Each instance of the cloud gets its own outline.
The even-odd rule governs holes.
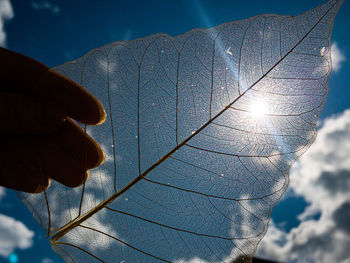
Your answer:
[[[340,114],[326,119],[322,124],[315,143],[293,168],[290,175],[290,186],[296,194],[303,197],[309,204],[303,213],[297,217],[302,221],[298,226],[287,232],[279,228],[272,221],[266,236],[259,245],[257,255],[263,257],[286,262],[313,262],[322,263],[329,262],[350,263],[349,253],[350,249],[350,197],[349,193],[350,181],[350,109]],[[317,212],[321,215],[318,219],[313,219]]]
[[[332,194],[337,194],[335,193],[341,192],[345,193],[349,191],[350,187],[350,171],[348,170],[341,170],[334,173],[326,172],[327,171],[321,173],[318,183],[322,185],[324,187]]]
[[[287,257],[283,256],[286,255],[285,251],[287,250],[285,245],[287,237],[287,233],[277,227],[272,219],[271,219],[268,230],[262,241],[259,244],[257,254],[258,256],[263,258],[279,260],[283,261]]]
[[[39,3],[39,2],[32,1],[31,4],[32,8],[36,10],[48,10],[52,13],[56,15],[60,13],[60,11],[61,11],[59,6],[51,3],[48,1],[44,1]]]
[[[7,257],[17,248],[22,249],[26,249],[31,247],[33,242],[34,232],[30,230],[21,222],[11,217],[7,216],[3,214],[0,214],[0,256]],[[5,188],[0,186],[0,203],[5,194]]]
[[[7,257],[16,249],[26,249],[31,247],[33,243],[34,232],[28,229],[22,222],[18,221],[11,217],[1,214],[0,215],[0,256]]]
[[[102,235],[98,232],[92,231],[89,229],[82,227],[73,229],[70,233],[65,235],[64,241],[70,243],[83,247],[88,250],[94,252],[100,249],[107,250],[109,246],[111,246],[110,238],[108,238],[104,235]],[[85,226],[92,228],[97,229],[102,232],[114,237],[118,239],[121,239],[114,229],[113,226],[105,222],[108,216],[106,210],[102,210],[97,214],[92,217],[88,218],[84,223]],[[94,199],[93,195],[89,195],[91,196],[86,196],[86,200]],[[125,244],[118,243],[122,246]]]
[[[338,47],[337,43],[335,41],[333,44],[332,42],[331,51],[332,65],[332,69],[334,72],[338,72],[340,70],[342,62],[344,62],[346,59],[345,55],[343,53]]]
[[[8,0],[0,0],[0,46],[5,47],[6,45],[6,33],[4,29],[4,26],[5,22],[13,18],[14,16],[14,14],[12,6],[10,1]]]
[[[54,261],[52,259],[48,258],[43,258],[41,262],[42,263],[54,263]]]
[[[333,219],[337,228],[341,230],[345,233],[350,236],[350,220],[349,222],[350,216],[350,201],[346,201],[348,202],[344,202],[341,206],[336,209],[333,215]]]

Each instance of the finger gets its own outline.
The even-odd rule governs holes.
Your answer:
[[[51,178],[69,187],[75,187],[84,183],[89,177],[88,169],[94,168],[102,164],[105,160],[105,156],[98,143],[93,140],[82,128],[71,120],[67,119],[57,131],[51,135],[47,135],[43,143],[45,146],[42,151],[43,168],[49,176]]]
[[[47,175],[45,175],[40,165],[39,155],[35,154],[37,147],[32,147],[35,146],[31,143],[21,142],[21,144],[26,146],[20,149],[16,147],[16,142],[13,142],[14,148],[18,150],[4,151],[0,152],[1,163],[0,170],[0,185],[15,190],[32,193],[39,193],[45,190],[50,184],[50,180]],[[2,150],[10,144],[5,145],[3,144]]]
[[[24,137],[4,136],[2,139],[0,151],[0,182],[2,186],[26,192],[40,192],[47,188],[49,184],[49,177],[69,187],[76,187],[84,183],[89,178],[88,168],[93,167],[101,163],[99,155],[104,155],[97,143],[83,133],[81,128],[69,124],[64,125],[54,135]],[[80,141],[80,144],[74,144],[80,148],[71,151],[74,147],[61,147],[65,143],[71,143],[64,140],[65,136],[73,136],[74,140]],[[83,153],[77,154],[80,150]],[[97,145],[97,150],[94,146]],[[83,136],[83,138],[78,137]]]
[[[61,126],[57,131],[50,135],[47,135],[45,141],[46,144],[51,146],[51,148],[62,149],[66,155],[78,162],[86,169],[91,169],[96,167],[102,164],[105,160],[105,156],[103,151],[97,142],[92,139],[81,127],[68,118]]]
[[[2,84],[0,91],[13,92],[21,92],[32,95],[55,100],[61,103],[66,107],[68,115],[80,122],[88,124],[97,124],[101,123],[105,120],[106,115],[102,105],[96,98],[76,83],[50,69],[41,63],[30,58],[0,47],[0,75],[2,79]]]
[[[76,187],[81,185],[89,178],[89,174],[84,164],[76,160],[71,158],[63,149],[52,144],[48,148],[46,143],[46,147],[43,147],[41,153],[42,166],[42,170],[51,178],[69,187]]]
[[[41,63],[23,55],[17,53],[4,48],[0,47],[0,61],[3,63],[0,63],[0,72],[2,81],[2,85],[0,87],[0,91],[17,92],[24,92],[28,91],[28,87],[26,87],[28,83],[33,83],[38,81],[41,75],[49,69],[48,67]]]
[[[47,185],[43,185],[33,180],[26,182],[24,182],[24,179],[21,179],[21,183],[9,183],[3,178],[0,178],[0,186],[11,189],[17,191],[25,192],[30,193],[40,193],[47,189],[51,184],[51,179],[47,178],[49,180],[48,181]],[[23,176],[25,174],[18,172],[18,176],[19,175]],[[28,176],[24,176],[25,178]]]
[[[11,173],[6,172],[4,175],[0,174],[0,186],[2,186],[13,190],[25,192],[30,193],[40,193],[47,189],[51,184],[51,180],[47,176],[45,181],[37,177],[38,173],[34,172],[28,172],[25,168],[21,168],[16,170],[11,169]]]
[[[59,102],[66,107],[68,115],[72,118],[82,123],[93,125],[103,123],[106,118],[106,114],[102,105],[97,98],[96,98],[80,86],[62,75],[51,70],[48,70],[42,75],[40,79],[33,88],[33,92],[39,96],[41,93],[44,97],[51,98],[55,98]]]
[[[50,178],[51,178],[69,187],[76,187],[84,183],[88,177],[88,173],[83,164],[74,160],[64,152],[62,148],[55,148],[43,141],[32,137],[31,139],[8,140],[4,147],[7,148],[6,153],[1,151],[0,155],[2,164],[0,170],[0,183],[2,186],[21,191],[33,193],[38,193],[44,191],[50,184]]]
[[[52,132],[60,127],[66,117],[66,111],[60,104],[54,101],[45,100],[35,97],[28,96],[20,94],[15,94],[1,93],[0,91],[0,134],[40,134]]]

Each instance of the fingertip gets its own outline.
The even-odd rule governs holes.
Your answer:
[[[55,137],[60,144],[67,154],[73,158],[77,161],[83,163],[86,169],[91,169],[97,167],[102,164],[105,160],[105,154],[102,149],[100,145],[80,126],[73,121],[68,118],[67,119],[60,128],[57,133]]]
[[[66,182],[62,183],[69,187],[74,188],[78,187],[84,184],[90,177],[90,173],[89,171],[85,171],[81,176],[76,176],[75,180],[70,181],[69,183]]]
[[[80,122],[89,125],[99,125],[105,122],[106,118],[107,117],[106,112],[102,104],[99,100],[86,90],[82,87],[81,88],[84,92],[86,94],[85,107],[86,111],[84,112],[80,112],[80,116],[77,116],[73,118]]]
[[[81,112],[80,110],[70,111],[68,115],[77,121],[84,124],[91,125],[99,125],[104,123],[107,117],[106,112],[100,101],[96,98],[91,97],[94,96],[90,94],[91,98],[85,101],[85,112]]]
[[[59,102],[66,107],[68,116],[69,116],[79,122],[90,125],[96,125],[100,124],[104,122],[106,118],[106,113],[102,104],[95,96],[85,89],[79,84],[70,79],[63,75],[51,69],[42,78],[38,83],[38,90],[43,92],[42,93],[45,97],[54,98]],[[50,89],[47,89],[47,86],[50,86]]]
[[[32,193],[41,193],[47,190],[51,185],[51,180],[48,176],[44,175],[40,178],[39,182],[30,184],[27,183],[25,188],[21,191]]]
[[[38,184],[40,185],[36,185],[36,189],[35,187],[34,190],[28,192],[31,193],[35,193],[33,194],[37,193],[41,193],[45,191],[49,186],[47,185],[42,185]]]
[[[96,152],[97,150],[97,155],[96,159],[95,164],[90,165],[88,168],[88,169],[92,169],[97,167],[101,165],[105,162],[106,156],[104,152],[98,143],[95,141],[90,137],[90,140],[95,144]]]

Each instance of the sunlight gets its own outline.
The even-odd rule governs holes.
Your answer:
[[[251,113],[254,118],[260,118],[264,117],[264,116],[267,112],[267,106],[264,100],[260,99],[255,101],[250,105],[250,109],[249,112]]]

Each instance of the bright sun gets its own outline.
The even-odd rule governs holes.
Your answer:
[[[255,119],[256,118],[262,118],[267,112],[267,106],[264,100],[260,99],[259,100],[255,100],[250,106],[250,110],[249,111]]]

